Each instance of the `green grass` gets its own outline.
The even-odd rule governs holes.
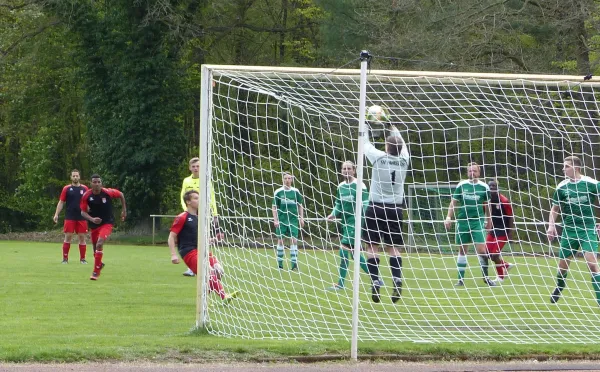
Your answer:
[[[192,330],[195,323],[195,280],[181,275],[186,266],[170,264],[167,247],[107,245],[105,252],[106,267],[99,281],[89,281],[92,265],[79,265],[77,247],[72,248],[70,265],[61,265],[60,243],[0,242],[0,360],[14,362],[30,361],[55,362],[114,360],[189,361],[242,360],[273,360],[321,356],[348,357],[351,290],[337,293],[321,290],[336,279],[337,256],[333,252],[309,251],[301,253],[302,272],[298,274],[274,269],[273,251],[220,248],[218,254],[226,268],[225,284],[228,290],[241,289],[244,293],[229,306],[224,306],[211,295],[209,332],[231,336],[227,338]],[[439,270],[440,265],[454,266],[451,256],[409,256],[405,258],[406,291],[401,303],[393,306],[386,297],[379,306],[370,302],[367,286],[361,288],[361,325],[359,352],[360,356],[439,359],[445,358],[498,359],[527,357],[596,358],[600,357],[600,346],[591,343],[583,347],[572,340],[579,336],[582,344],[597,336],[600,312],[592,307],[593,299],[584,267],[575,265],[569,284],[569,291],[557,309],[569,315],[563,324],[574,334],[562,341],[556,309],[545,303],[552,285],[552,260],[521,258],[517,260],[531,275],[516,275],[510,285],[504,285],[496,296],[473,279],[475,263],[471,260],[469,286],[460,292],[451,287],[454,270]],[[479,342],[499,330],[506,336],[496,343]],[[473,338],[471,342],[452,342],[458,330]],[[499,320],[481,321],[491,312],[495,312]],[[526,340],[538,340],[544,336],[547,343],[536,345]],[[435,337],[448,342],[421,343]],[[382,341],[396,337],[400,341]]]

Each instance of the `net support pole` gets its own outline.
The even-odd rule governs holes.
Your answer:
[[[210,113],[211,111],[211,70],[203,65],[201,73],[200,125],[199,138],[199,156],[200,162],[199,183],[200,187],[199,194],[198,217],[198,247],[197,277],[196,328],[203,329],[206,327],[208,318],[208,303],[207,299],[208,287],[208,272],[207,268],[208,256],[208,241],[207,216],[209,197],[208,176],[210,171],[208,158],[209,154],[209,135],[211,127]]]
[[[365,128],[366,104],[366,88],[368,63],[370,59],[370,55],[368,51],[361,51],[360,58],[361,62],[360,81],[359,110],[358,146],[357,161],[357,175],[355,215],[355,229],[354,244],[353,289],[352,312],[351,360],[357,361],[358,355],[359,299],[360,270],[361,240],[362,202],[363,169],[364,155],[364,142],[366,134]]]

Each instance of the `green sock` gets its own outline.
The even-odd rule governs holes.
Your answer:
[[[291,267],[292,269],[296,267],[297,265],[298,248],[297,245],[290,245],[290,251],[291,263]]]
[[[487,280],[489,273],[488,269],[489,267],[489,259],[487,255],[485,254],[478,254],[478,257],[479,261],[482,271],[484,278],[486,278]]]
[[[566,280],[568,272],[568,271],[561,272],[560,269],[557,274],[557,286],[561,291],[565,288],[566,284]]]
[[[597,302],[600,306],[600,273],[594,273],[596,274],[592,274],[592,285],[596,296]]]
[[[367,263],[365,258],[361,253],[360,255],[360,266],[363,271],[368,274],[369,274]]]
[[[457,259],[458,278],[459,280],[463,280],[464,278],[467,265],[467,257],[464,255],[459,255]]]
[[[350,255],[348,251],[344,249],[340,249],[339,253],[340,257],[339,277],[338,284],[340,287],[344,287],[344,282],[347,275],[348,270],[349,258]]]
[[[277,260],[278,266],[279,268],[283,268],[284,252],[284,246],[277,245],[279,246],[276,247],[277,255]]]

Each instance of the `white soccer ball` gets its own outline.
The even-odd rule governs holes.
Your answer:
[[[372,105],[374,106],[370,106],[367,110],[367,113],[366,120],[372,122],[386,122],[390,119],[385,109],[381,106],[377,105]]]

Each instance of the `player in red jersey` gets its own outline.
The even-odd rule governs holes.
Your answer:
[[[510,200],[504,195],[499,192],[498,188],[498,184],[496,180],[490,180],[488,184],[490,191],[490,200],[489,205],[491,212],[493,228],[489,232],[486,238],[486,247],[491,260],[495,263],[498,276],[498,281],[502,282],[505,278],[509,270],[516,266],[503,260],[501,253],[503,248],[508,241],[513,239],[514,221],[512,206]]]
[[[63,226],[64,238],[62,249],[63,257],[62,263],[67,264],[73,234],[77,233],[79,240],[80,264],[87,264],[86,257],[86,245],[87,221],[82,217],[80,207],[80,201],[84,193],[88,190],[87,186],[80,184],[80,173],[77,169],[73,169],[70,176],[71,184],[64,186],[60,195],[54,216],[53,217],[54,223],[58,223],[58,217],[64,206],[66,206],[65,211],[65,218]]]
[[[94,270],[89,280],[97,280],[104,265],[102,261],[104,244],[111,234],[114,222],[112,203],[112,198],[120,198],[122,206],[121,218],[123,222],[127,216],[125,198],[122,192],[116,189],[106,188],[102,188],[102,181],[100,175],[94,174],[91,178],[91,189],[84,193],[80,204],[81,214],[85,219],[89,221],[91,229],[91,235],[94,251]]]
[[[198,209],[199,193],[195,190],[191,190],[184,193],[183,199],[188,209],[176,217],[171,227],[168,242],[171,253],[171,262],[176,265],[180,262],[177,251],[190,270],[197,275],[198,248]],[[209,251],[209,263],[210,267],[209,284],[210,291],[218,294],[222,300],[227,301],[237,296],[237,291],[227,295],[220,280],[224,273],[223,269],[216,257]],[[209,243],[216,241],[218,237],[210,239]]]

